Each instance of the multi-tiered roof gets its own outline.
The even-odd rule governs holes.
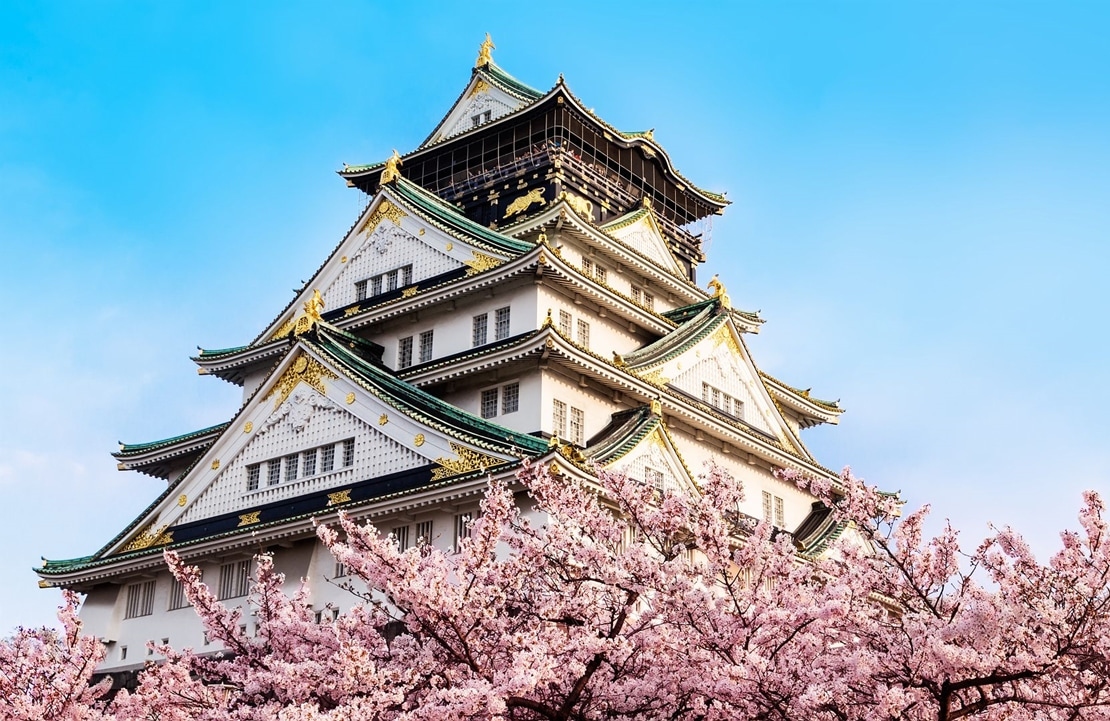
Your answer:
[[[836,423],[842,409],[760,372],[752,360],[742,335],[759,332],[763,319],[733,307],[723,285],[714,277],[708,293],[694,283],[702,254],[700,238],[685,228],[728,205],[723,196],[699,188],[679,174],[651,132],[622,133],[597,117],[570,92],[562,78],[545,94],[530,88],[496,66],[485,43],[470,80],[446,116],[417,149],[376,164],[345,167],[339,174],[371,199],[364,211],[293,301],[246,346],[198,352],[198,370],[244,387],[244,404],[227,422],[165,440],[119,446],[118,467],[164,478],[169,484],[144,512],[96,553],[82,558],[44,562],[41,585],[87,589],[111,578],[158,567],[166,547],[197,555],[311,533],[312,519],[341,509],[376,517],[428,504],[480,495],[488,474],[510,475],[527,459],[587,480],[601,467],[642,473],[644,466],[697,493],[696,473],[685,460],[692,450],[767,471],[787,466],[834,478],[804,447],[799,430],[821,423]],[[543,423],[514,428],[478,414],[466,394],[494,378],[572,379],[576,387],[614,408],[587,439],[571,443]],[[512,312],[524,318],[513,333],[408,363],[394,362],[405,322],[449,317],[487,297],[510,292],[523,301]],[[365,464],[271,486],[243,480],[252,453],[270,445],[276,458],[316,418],[326,418],[336,432],[357,439]],[[816,506],[793,527],[800,552],[816,553],[839,531]],[[536,304],[554,296],[614,332],[612,345],[574,333],[564,316]]]

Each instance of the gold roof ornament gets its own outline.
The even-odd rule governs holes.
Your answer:
[[[380,180],[380,185],[387,184],[402,176],[397,168],[402,164],[402,160],[395,148],[391,157],[385,161],[385,168],[382,172]]]
[[[650,410],[653,415],[657,416],[662,417],[662,406],[661,401],[658,397],[651,400],[650,405]]]
[[[725,286],[721,283],[716,273],[707,285],[707,289],[713,292],[713,296],[719,300],[723,308],[730,309],[731,305],[730,299],[726,291]]]
[[[323,321],[322,314],[325,304],[318,289],[314,289],[312,297],[304,303],[304,307],[305,315],[314,322],[318,322]]]
[[[479,53],[475,64],[475,68],[479,68],[487,66],[493,63],[491,51],[497,48],[492,41],[490,34],[487,31],[485,38],[480,47]]]

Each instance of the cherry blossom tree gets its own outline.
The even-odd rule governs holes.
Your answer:
[[[48,628],[17,629],[11,637],[0,641],[0,718],[25,720],[55,719],[68,721],[82,719],[101,719],[102,698],[111,684],[108,680],[95,684],[89,684],[96,668],[104,654],[103,645],[94,637],[81,634],[82,625],[77,615],[79,600],[76,594],[65,590],[63,604],[57,612],[62,631]]]
[[[227,650],[218,657],[159,647],[167,661],[146,669],[135,692],[120,692],[109,709],[115,719],[417,720],[464,719],[815,719],[819,721],[891,719],[1110,719],[1110,551],[1103,503],[1096,494],[1086,494],[1078,532],[1064,532],[1062,550],[1041,564],[1015,532],[1002,528],[972,551],[962,551],[953,528],[927,539],[924,529],[927,508],[900,519],[901,503],[845,473],[837,482],[783,472],[784,479],[804,485],[827,504],[845,533],[821,559],[801,558],[791,538],[765,523],[745,525],[735,512],[743,489],[720,469],[708,468],[696,493],[666,493],[621,475],[601,471],[594,485],[532,465],[512,484],[492,480],[480,514],[457,549],[441,549],[424,542],[401,552],[395,540],[344,515],[318,528],[319,536],[349,570],[357,603],[333,622],[316,623],[305,587],[288,597],[268,555],[259,556],[250,605],[258,630],[249,637],[240,626],[242,610],[224,608],[192,569],[171,552],[165,556],[212,638]],[[82,702],[95,717],[94,695]]]

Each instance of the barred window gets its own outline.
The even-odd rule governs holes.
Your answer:
[[[398,284],[398,270],[394,270],[384,274],[385,278],[385,288],[386,292],[397,290]]]
[[[558,400],[553,400],[552,431],[553,435],[565,439],[567,426],[567,404]]]
[[[183,608],[190,607],[191,605],[184,591],[183,585],[175,579],[171,579],[171,589],[168,610],[175,610]],[[203,571],[201,575],[201,580],[203,580]]]
[[[316,474],[316,469],[318,449],[314,448],[305,452],[304,457],[304,465],[303,470],[305,478]]]
[[[383,276],[379,275],[371,279],[371,283],[372,295],[376,296],[382,294],[383,290]]]
[[[334,443],[321,447],[321,471],[325,473],[332,471],[334,467],[335,449]]]
[[[125,618],[134,618],[153,614],[153,605],[155,590],[155,581],[151,580],[127,586],[127,592],[125,614]]]
[[[649,310],[654,310],[654,303],[655,299],[653,295],[645,292],[643,298],[643,306]]]
[[[413,359],[413,336],[403,338],[399,339],[398,348],[398,358],[397,365],[398,369],[406,368],[412,365]]]
[[[355,283],[356,291],[356,300],[361,301],[367,299],[368,280],[362,280]]]
[[[280,483],[281,471],[281,461],[277,459],[268,462],[268,485],[272,486]]]
[[[727,414],[742,418],[743,414],[743,403],[739,400],[708,384],[703,382],[702,395],[702,400],[709,405]]]
[[[501,340],[509,337],[510,331],[510,307],[506,307],[495,310],[495,340]]]
[[[570,338],[572,333],[572,317],[570,313],[564,310],[559,310],[559,330],[565,337]]]
[[[221,600],[245,596],[249,593],[249,560],[242,560],[220,565],[218,597]]]
[[[481,393],[481,406],[480,410],[482,418],[491,418],[497,416],[498,400],[498,388],[483,390]]]
[[[420,363],[431,361],[433,352],[433,329],[420,333]]]
[[[336,561],[334,569],[334,578],[340,578],[348,576],[348,570],[345,564],[341,562]]]
[[[285,476],[286,482],[297,480],[298,474],[299,458],[298,454],[290,454],[285,457]]]
[[[484,313],[473,317],[472,330],[472,347],[477,347],[487,343],[488,314]]]
[[[416,530],[417,542],[422,545],[431,545],[433,538],[433,522],[429,520],[416,524]]]
[[[259,489],[260,479],[260,464],[247,465],[247,480],[246,487],[248,491],[253,491]]]
[[[354,439],[347,439],[343,441],[343,466],[348,467],[353,465],[354,457]]]
[[[762,504],[763,520],[767,522],[772,522],[772,494],[767,491],[762,491]]]
[[[470,532],[470,528],[473,518],[471,513],[463,513],[455,516],[454,549],[457,552],[458,551],[462,540],[469,536]]]
[[[407,525],[396,527],[391,532],[398,547],[398,550],[403,551],[407,550],[409,547],[409,533],[410,527]]]
[[[587,276],[593,276],[593,263],[591,259],[583,257],[582,262],[582,269]]]
[[[412,271],[413,269],[411,264],[404,266],[400,269],[400,278],[401,286],[406,286],[411,284],[412,280]]]
[[[511,383],[502,387],[502,395],[501,410],[502,414],[506,414],[516,412],[519,408],[519,383]]]
[[[649,467],[645,467],[644,475],[644,479],[646,483],[660,490],[664,490],[664,476],[663,472],[657,469]]]
[[[570,424],[570,439],[572,443],[581,446],[584,442],[584,414],[583,410],[577,408],[571,407]]]
[[[577,341],[579,345],[588,348],[590,340],[590,327],[588,322],[582,319],[578,319],[577,324]]]
[[[774,513],[775,525],[781,528],[785,528],[784,507],[784,499],[775,495],[774,502]]]
[[[595,272],[594,274],[596,279],[603,284],[606,283],[607,277],[607,272],[605,268],[599,265],[595,266]]]

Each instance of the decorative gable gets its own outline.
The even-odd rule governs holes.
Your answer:
[[[649,206],[633,212],[602,227],[606,233],[645,258],[665,269],[684,278],[684,271],[669,248],[661,230]]]
[[[493,121],[517,110],[528,104],[523,100],[513,95],[491,82],[480,73],[475,73],[462,96],[425,143],[421,147],[433,144]]]
[[[628,477],[648,483],[668,492],[697,492],[697,485],[679,455],[663,426],[660,424],[627,453],[609,465],[610,469],[626,473]]]

